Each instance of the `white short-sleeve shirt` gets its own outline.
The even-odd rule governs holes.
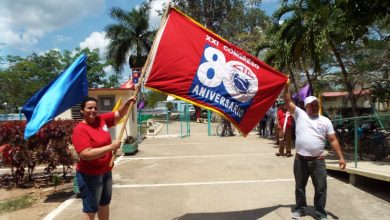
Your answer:
[[[293,116],[295,120],[296,124],[296,140],[295,145],[297,153],[303,156],[313,156],[311,157],[322,156],[326,142],[327,136],[335,133],[333,126],[330,120],[325,117],[320,115],[315,117],[311,117],[303,110],[296,106]]]

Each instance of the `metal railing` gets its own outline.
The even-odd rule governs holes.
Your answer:
[[[342,118],[341,117],[331,120],[333,124],[341,146],[346,154],[353,152],[353,156],[356,169],[357,168],[358,162],[366,159],[371,160],[382,160],[388,156],[390,152],[389,146],[390,132],[390,113],[382,114],[375,113],[373,115],[356,117]]]

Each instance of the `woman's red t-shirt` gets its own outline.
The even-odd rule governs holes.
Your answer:
[[[88,148],[97,148],[105,146],[111,144],[111,137],[109,133],[108,128],[115,125],[115,115],[113,111],[109,113],[105,113],[97,116],[95,123],[91,125],[81,122],[74,128],[72,136],[72,141],[75,149],[78,154],[84,150]],[[80,158],[79,162],[77,163],[76,170],[83,174],[96,175],[100,175],[105,173],[113,169],[109,165],[110,161],[112,157],[112,152],[108,152],[103,156],[93,160],[84,160]]]

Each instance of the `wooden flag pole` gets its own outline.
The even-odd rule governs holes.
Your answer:
[[[124,121],[119,134],[118,140],[122,140],[122,137],[128,120],[133,108],[135,102],[131,102],[124,119]],[[150,52],[142,70],[139,81],[139,84],[142,85],[144,80],[146,69],[148,67],[150,63],[151,58]],[[170,5],[168,5],[168,7],[163,16],[160,25],[158,32],[162,32],[161,31],[161,27],[166,23],[168,13],[170,9]],[[112,151],[112,157],[109,166],[111,167],[113,166],[116,155],[117,150]],[[138,94],[141,86],[136,86],[136,88],[133,95],[136,98]],[[156,43],[156,39],[155,37],[151,51],[154,51],[154,48],[157,47]],[[156,37],[157,35],[158,37],[159,33],[157,33]]]
[[[122,140],[122,138],[124,131],[126,127],[127,122],[131,112],[134,106],[134,102],[131,102],[124,119],[124,121],[121,128],[119,135],[118,140]],[[116,157],[116,154],[117,150],[114,150],[112,153],[112,157],[109,165],[110,165],[111,168],[113,165],[113,163]],[[139,91],[140,86],[137,86],[134,92],[134,97],[137,97],[137,95]]]

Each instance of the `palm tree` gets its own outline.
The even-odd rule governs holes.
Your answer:
[[[290,59],[294,65],[300,67],[310,79],[308,68],[313,71],[312,79],[316,79],[321,73],[321,69],[325,59],[332,54],[332,59],[338,66],[340,70],[342,80],[348,92],[352,107],[353,115],[357,115],[357,111],[356,98],[353,94],[354,87],[358,79],[350,70],[351,60],[347,56],[355,51],[358,43],[368,32],[368,26],[378,18],[386,14],[386,4],[381,1],[376,1],[371,5],[365,1],[345,1],[323,0],[292,0],[294,1],[283,0],[282,7],[273,14],[275,20],[279,21],[283,15],[288,15],[279,32],[279,42],[286,42],[290,45],[289,49]]]
[[[292,59],[291,52],[291,45],[279,36],[280,34],[281,25],[275,23],[267,30],[266,39],[262,43],[256,46],[256,54],[261,55],[259,54],[263,54],[259,57],[265,62],[279,71],[288,74],[291,80],[294,87],[295,91],[298,91],[299,86],[297,81],[295,78],[295,73],[293,64],[294,60]]]
[[[304,72],[311,88],[314,88],[313,84],[315,84],[319,75],[321,75],[321,64],[327,53],[326,49],[327,41],[326,35],[330,28],[329,27],[330,4],[325,1],[317,0],[308,0],[304,1],[295,1],[290,4],[284,3],[280,9],[275,12],[273,16],[276,21],[280,20],[282,16],[288,13],[292,13],[283,23],[278,31],[278,35],[279,41],[285,42],[285,44],[289,45],[287,53],[289,54],[288,61],[292,66]],[[311,69],[312,74],[309,73]]]
[[[147,55],[151,48],[153,36],[155,31],[151,31],[149,25],[149,17],[150,7],[145,1],[138,9],[133,9],[127,12],[119,8],[111,8],[110,16],[118,22],[114,24],[110,24],[105,27],[106,37],[111,41],[108,47],[107,59],[111,61],[116,72],[122,71],[125,64],[128,63],[130,67],[134,68],[143,66],[146,60]]]
[[[340,41],[335,41],[334,37],[338,37],[342,31],[335,27],[336,22],[334,16],[341,11],[335,9],[335,4],[330,0],[296,0],[289,3],[285,1],[281,8],[275,12],[273,16],[275,20],[279,21],[286,14],[290,13],[290,16],[285,20],[278,33],[279,41],[286,42],[290,45],[289,49],[290,59],[292,64],[300,69],[305,73],[312,88],[318,76],[321,75],[321,69],[322,61],[326,54],[332,53],[341,70],[346,87],[352,94],[353,88],[347,70],[343,61],[340,57],[340,53],[335,46],[339,45]],[[356,102],[351,95],[352,110],[356,112]],[[309,74],[309,69],[312,70],[313,74]]]

